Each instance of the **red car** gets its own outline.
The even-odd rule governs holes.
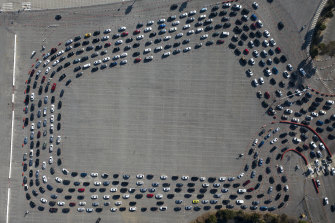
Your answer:
[[[141,33],[140,32],[140,31],[141,30],[137,29],[132,33],[137,34]]]
[[[252,187],[248,189],[247,188],[247,192],[251,192],[255,189]]]
[[[105,43],[105,47],[107,47],[111,46],[111,43]]]
[[[33,69],[29,72],[30,76],[32,76],[35,72],[35,70]]]
[[[50,54],[52,54],[56,52],[58,50],[56,48],[52,48],[50,52]]]
[[[85,190],[85,188],[80,188],[79,187],[78,192],[84,192]]]
[[[270,96],[269,92],[265,92],[264,96],[267,100],[268,98],[269,100]]]
[[[154,195],[155,194],[147,194],[147,198],[152,198]]]
[[[124,32],[120,35],[123,36],[127,36],[128,34],[128,32]]]
[[[247,49],[245,49],[244,52],[245,55],[249,54],[249,50]]]
[[[223,44],[224,42],[224,40],[219,40],[218,39],[217,44]]]
[[[136,58],[135,61],[135,63],[139,63],[141,60],[141,58]]]
[[[68,206],[72,207],[76,205],[76,203],[72,202],[68,204],[70,205]]]
[[[250,27],[252,29],[256,29],[256,27],[255,23],[252,23]]]
[[[250,180],[248,180],[244,182],[243,185],[244,186],[248,185],[250,182]]]
[[[40,130],[39,132],[38,130],[37,138],[40,138],[41,134]]]
[[[53,83],[51,90],[54,91],[56,87],[56,83]]]
[[[282,48],[278,47],[275,49],[277,53],[281,53],[281,49]]]
[[[43,76],[41,82],[41,83],[45,83],[44,82],[46,78],[47,77]]]

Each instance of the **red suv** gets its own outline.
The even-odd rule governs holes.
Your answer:
[[[154,195],[155,194],[147,194],[147,198],[152,198]]]
[[[269,100],[270,96],[269,92],[265,92],[264,96],[267,100],[268,98]]]
[[[248,180],[244,182],[243,185],[244,186],[248,185],[250,182],[250,180]]]
[[[85,188],[80,188],[79,187],[78,192],[84,192],[85,190]]]
[[[51,90],[54,91],[56,87],[56,83],[53,83]]]

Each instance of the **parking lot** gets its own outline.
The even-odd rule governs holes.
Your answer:
[[[176,7],[163,1],[161,6],[152,6],[149,1],[143,1],[126,16],[117,10],[120,5],[116,4],[79,9],[74,15],[69,9],[62,12],[62,19],[56,22],[43,11],[18,16],[13,26],[18,36],[17,101],[23,102],[21,113],[17,112],[15,118],[15,147],[23,148],[14,152],[13,176],[21,176],[13,179],[9,218],[15,222],[33,222],[41,217],[55,223],[67,216],[68,221],[93,221],[100,217],[104,219],[129,222],[140,216],[136,221],[153,221],[159,216],[188,220],[195,218],[194,213],[223,208],[228,208],[281,212],[281,210],[297,215],[291,207],[307,212],[312,220],[330,221],[332,213],[329,206],[335,202],[326,190],[321,191],[320,204],[327,195],[331,204],[322,207],[318,214],[307,209],[316,202],[300,201],[309,193],[316,193],[310,188],[304,190],[305,181],[323,174],[328,185],[334,181],[330,160],[333,136],[331,109],[335,102],[328,98],[323,99],[304,86],[304,70],[297,67],[296,59],[290,64],[290,50],[283,47],[272,23],[268,31],[257,5],[250,3],[224,3],[191,1],[186,4],[178,3]],[[299,156],[284,152],[291,148],[305,154],[312,166],[307,166]],[[309,168],[321,167],[307,174]],[[15,214],[17,209],[22,215]]]

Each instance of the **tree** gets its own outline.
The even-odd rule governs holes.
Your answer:
[[[209,223],[217,223],[217,219],[215,215],[213,214],[209,216],[209,218],[204,222]]]

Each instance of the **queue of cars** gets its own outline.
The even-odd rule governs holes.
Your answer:
[[[248,60],[251,67],[256,64],[257,58],[261,59],[260,64],[272,65],[272,59],[268,58],[266,62],[261,60],[271,55],[278,55],[282,52],[280,48],[264,50],[277,45],[268,30],[260,31],[264,24],[260,20],[254,19],[255,15],[248,16],[248,9],[242,10],[242,6],[238,4],[224,3],[220,12],[217,5],[210,9],[202,8],[198,13],[196,9],[189,12],[171,16],[167,19],[163,18],[157,21],[157,28],[154,27],[155,21],[149,21],[144,29],[137,28],[131,33],[125,26],[119,27],[118,33],[111,35],[112,29],[105,29],[103,35],[98,31],[69,39],[65,44],[66,48],[58,51],[54,48],[35,64],[35,69],[39,69],[42,63],[45,70],[41,82],[41,87],[50,73],[50,79],[59,74],[59,82],[66,80],[66,86],[71,84],[70,74],[60,74],[61,71],[72,64],[76,64],[74,70],[76,78],[81,77],[84,71],[91,68],[91,72],[109,67],[114,67],[118,64],[123,65],[128,64],[128,58],[133,57],[133,62],[138,63],[142,61],[141,54],[145,55],[143,62],[153,61],[154,55],[160,54],[162,59],[183,52],[185,53],[202,47],[204,42],[207,47],[215,43],[212,39],[217,38],[216,44],[220,45],[232,35],[232,42],[228,45],[238,53],[235,42],[242,42],[246,39],[242,30],[257,39],[248,41],[249,49],[245,48],[242,53],[253,57]],[[199,193],[204,194],[209,189],[218,191],[212,195],[213,199],[201,199],[175,200],[175,204],[185,204],[184,211],[201,209],[200,204],[209,204],[216,205],[220,202],[230,203],[223,199],[222,193],[230,192],[235,196],[253,196],[249,193],[259,190],[263,175],[258,175],[256,184],[256,168],[262,169],[268,168],[270,161],[264,161],[254,153],[256,167],[252,164],[253,170],[246,169],[235,177],[223,177],[215,178],[181,176],[174,181],[181,180],[174,185],[164,183],[169,177],[165,175],[160,176],[160,181],[152,183],[150,187],[145,187],[144,174],[136,174],[136,187],[132,188],[119,187],[119,180],[109,181],[107,172],[100,176],[103,180],[99,180],[99,174],[94,172],[90,174],[85,173],[75,174],[63,169],[64,179],[59,176],[55,177],[55,184],[48,182],[47,176],[43,174],[42,179],[49,192],[53,191],[52,185],[68,185],[73,181],[73,186],[84,186],[76,189],[69,188],[68,193],[93,193],[91,196],[85,195],[78,195],[76,199],[80,202],[72,201],[72,195],[67,195],[63,198],[70,202],[59,200],[56,204],[61,207],[67,206],[72,207],[78,205],[77,212],[88,212],[101,211],[103,207],[107,207],[112,212],[123,211],[122,200],[132,199],[135,192],[146,193],[146,198],[160,200],[168,196],[173,197],[184,189],[189,194],[196,193],[193,182],[200,181]],[[50,112],[49,154],[55,153],[53,142],[54,125],[56,108],[61,109],[61,103],[57,106],[51,101]],[[46,170],[47,165],[51,166],[50,173],[54,163],[53,156],[49,156],[49,160],[42,163],[42,171]],[[244,209],[248,208],[247,203],[247,198],[235,200],[235,204]],[[264,71],[267,77],[277,74],[279,69],[266,67]],[[55,194],[50,195],[50,199],[58,199],[63,191],[62,187],[58,187]],[[260,210],[274,210],[283,206],[281,202],[278,206],[260,206]],[[122,189],[126,189],[116,202],[108,201]],[[27,101],[33,102],[41,98],[31,91]],[[269,137],[269,133],[260,143],[255,139],[253,144],[259,148],[263,145]],[[230,21],[241,12],[241,19],[236,19],[236,26],[230,30],[231,25]],[[257,86],[265,83],[263,76],[253,80],[253,84]],[[41,127],[42,120],[31,124],[31,132]],[[257,198],[250,207],[251,210],[256,210],[261,202]],[[288,72],[293,70],[292,65],[287,64],[288,71],[284,71],[286,78],[290,76]],[[57,208],[49,202],[50,212],[57,212]],[[43,118],[49,114],[48,107],[43,107]],[[37,70],[34,83],[36,83],[42,70]],[[266,192],[272,196],[274,189],[271,185]],[[89,54],[93,50],[92,56],[87,55],[71,59],[75,55]],[[130,175],[123,175],[123,182],[128,182]],[[259,53],[255,48],[262,45],[265,49]],[[51,87],[51,93],[56,92],[56,82]],[[42,91],[52,84],[48,78],[48,84],[42,87]],[[61,144],[61,136],[57,136],[56,145]],[[89,174],[91,178],[82,183],[78,178],[86,179]],[[275,144],[279,138],[273,138],[269,144]],[[42,204],[47,204],[47,198],[40,198]],[[48,118],[43,120],[43,127],[47,127]],[[133,212],[138,209],[132,205],[128,210]],[[31,133],[30,138],[31,142],[35,140],[35,134]],[[283,167],[281,166],[277,168],[280,174],[284,172]],[[168,206],[160,206],[159,210],[166,211]],[[45,194],[45,189],[41,186],[39,190],[41,194]],[[44,104],[48,104],[49,99],[47,95],[44,99]],[[98,200],[89,204],[84,199]],[[226,204],[226,208],[234,208],[234,204]],[[278,60],[286,62],[286,57],[281,56]],[[248,75],[253,77],[253,72],[248,68]],[[34,189],[33,196],[37,198],[38,192]],[[250,179],[244,180],[248,176],[247,171],[251,172]],[[240,182],[244,182],[241,187],[234,188]],[[172,210],[180,211],[181,207],[177,206]],[[288,185],[284,185],[284,191],[288,192]],[[256,20],[249,25],[245,24],[250,20]],[[195,39],[197,43],[193,46],[189,46]],[[265,92],[264,97],[270,98],[269,93]],[[94,194],[98,191],[106,194],[100,195]],[[258,9],[258,4],[254,2],[253,7]],[[24,138],[24,144],[28,144],[28,139]],[[284,201],[288,201],[288,195],[285,195]],[[114,185],[110,189],[106,190],[110,184]],[[219,17],[221,22],[214,24]],[[132,55],[129,53],[131,49],[135,51]],[[146,46],[140,51],[141,44]],[[88,188],[91,183],[96,187]],[[97,201],[102,198],[103,204]],[[203,14],[209,10],[211,14]],[[87,61],[91,58],[95,59],[91,62]],[[57,156],[61,153],[57,148]],[[282,196],[278,192],[276,198]],[[31,71],[31,78],[35,71]],[[78,49],[79,45],[85,47]],[[38,180],[37,170],[35,176]],[[60,95],[64,94],[63,88]],[[24,111],[29,112],[29,107]],[[44,138],[48,135],[43,133]],[[124,45],[123,52],[120,51]],[[106,42],[112,40],[116,42]],[[33,152],[29,156],[33,157]],[[268,198],[267,203],[271,203]],[[100,45],[93,44],[105,43]],[[242,21],[245,23],[242,27]]]

